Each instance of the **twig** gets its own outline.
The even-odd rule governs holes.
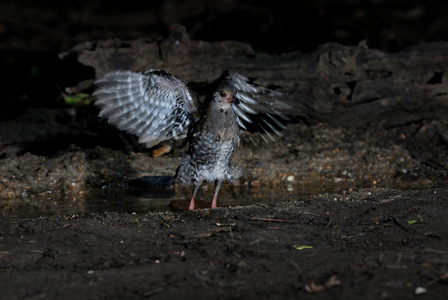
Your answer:
[[[254,217],[250,219],[254,221],[274,222],[278,222],[283,223],[281,222],[292,223],[298,223],[301,221],[295,220],[278,219],[266,218],[262,218]]]

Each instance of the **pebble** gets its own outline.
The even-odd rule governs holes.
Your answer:
[[[416,296],[417,295],[423,294],[427,292],[427,289],[424,287],[416,287],[415,292]]]
[[[262,184],[257,180],[254,180],[250,182],[250,185],[254,187],[258,187]]]

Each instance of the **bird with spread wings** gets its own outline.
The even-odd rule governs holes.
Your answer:
[[[100,117],[107,118],[110,124],[139,137],[139,142],[152,147],[166,140],[187,138],[189,145],[188,151],[177,169],[174,179],[181,184],[193,184],[193,193],[189,207],[190,211],[195,208],[195,196],[203,181],[216,183],[211,208],[217,207],[217,196],[224,178],[230,183],[241,175],[241,170],[232,163],[231,157],[234,149],[239,143],[241,132],[249,127],[256,129],[264,140],[273,139],[272,134],[280,134],[279,130],[285,127],[283,123],[287,118],[283,112],[291,107],[276,99],[282,94],[275,91],[249,83],[249,79],[238,74],[226,71],[210,85],[210,90],[203,103],[199,102],[198,97],[185,81],[162,70],[149,70],[143,73],[128,71],[120,71],[109,73],[95,82],[96,88],[94,95],[97,99],[95,103],[100,109]]]

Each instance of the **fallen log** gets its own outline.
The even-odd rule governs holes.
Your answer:
[[[378,50],[368,48],[365,41],[356,46],[345,46],[334,43],[327,43],[310,52],[296,52],[275,56],[264,53],[258,53],[247,44],[231,41],[214,42],[194,41],[190,39],[184,27],[175,25],[168,37],[157,40],[140,39],[131,41],[123,41],[116,39],[92,42],[81,45],[61,55],[61,58],[71,54],[76,54],[80,63],[95,68],[97,78],[115,69],[142,71],[152,68],[160,68],[178,76],[198,87],[215,79],[226,69],[232,70],[252,79],[257,84],[285,92],[285,101],[297,108],[289,114],[293,117],[303,117],[310,123],[325,122],[335,126],[354,127],[363,127],[371,125],[379,125],[383,127],[392,127],[418,121],[435,119],[444,120],[448,119],[448,41],[413,46],[396,53],[385,53]]]

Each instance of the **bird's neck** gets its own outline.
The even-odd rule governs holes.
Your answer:
[[[238,138],[240,134],[240,130],[238,124],[236,120],[236,115],[234,111],[231,107],[226,108],[219,108],[209,109],[203,116],[202,125],[203,129],[209,134],[215,135],[222,140],[226,140]]]

